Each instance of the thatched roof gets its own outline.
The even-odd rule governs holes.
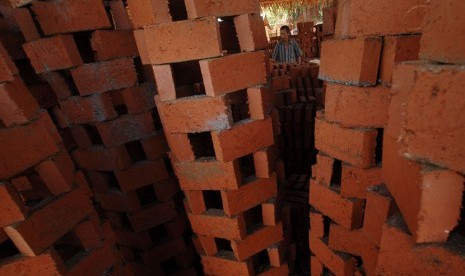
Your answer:
[[[259,0],[260,4],[264,7],[272,5],[287,6],[304,5],[308,6],[312,6],[320,4],[327,4],[327,5],[333,2],[333,0]]]

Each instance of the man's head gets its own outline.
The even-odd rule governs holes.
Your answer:
[[[284,41],[288,41],[289,39],[290,33],[291,35],[290,28],[286,25],[285,25],[280,28],[280,35],[282,40]]]

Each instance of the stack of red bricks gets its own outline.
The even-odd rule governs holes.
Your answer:
[[[319,53],[316,33],[315,34],[314,27],[314,22],[298,22],[297,25],[298,33],[296,39],[297,43],[298,42],[303,53],[303,58],[314,58],[319,56],[318,53]]]
[[[408,62],[395,66],[399,62],[418,59],[420,38],[426,10],[426,24],[422,41],[422,56],[441,62],[456,63],[463,60],[463,47],[458,34],[463,31],[463,4],[458,1],[431,1],[426,5],[424,0],[394,1],[353,1],[339,1],[334,39],[323,42],[320,76],[327,84],[325,110],[316,114],[315,145],[319,151],[310,186],[310,242],[312,275],[320,275],[327,270],[338,275],[351,275],[355,273],[399,275],[428,274],[463,274],[465,267],[464,254],[449,250],[462,243],[461,235],[449,235],[457,225],[460,214],[464,181],[458,159],[453,159],[464,131],[460,130],[444,139],[439,133],[444,130],[453,130],[458,121],[448,124],[452,117],[463,116],[463,112],[451,107],[452,113],[446,115],[447,102],[455,106],[460,99],[455,92],[463,67],[436,65],[420,62]],[[444,42],[441,32],[444,22],[438,25],[438,18],[451,15],[446,28],[457,34],[457,39],[451,42],[456,53],[444,59],[445,51],[440,52],[436,47]],[[415,244],[440,242],[444,244],[426,246]],[[446,170],[441,156],[450,159]],[[449,145],[455,153],[445,154]],[[428,56],[428,50],[436,53]]]
[[[156,101],[171,150],[171,160],[182,189],[186,196],[185,206],[195,235],[194,239],[201,257],[204,272],[208,275],[284,275],[288,269],[284,260],[283,223],[278,219],[276,202],[277,190],[277,178],[274,170],[275,160],[273,124],[270,116],[271,100],[264,85],[267,81],[266,49],[267,43],[257,0],[222,1],[212,5],[211,1],[201,0],[163,2],[155,7],[150,6],[140,7],[147,16],[143,32],[137,39],[143,62],[152,64],[158,90]]]
[[[108,223],[102,223],[91,201],[92,193],[82,171],[77,170],[73,161],[66,150],[61,137],[47,112],[41,109],[19,75],[17,68],[4,48],[0,45],[0,141],[2,145],[0,152],[0,205],[0,274],[5,275],[81,275],[86,273],[100,275],[112,271],[119,261],[111,237],[111,229]]]
[[[155,92],[153,83],[145,82],[138,57],[138,51],[126,9],[122,1],[66,1],[12,1],[20,7],[13,12],[27,42],[22,46],[36,73],[47,82],[55,94],[58,104],[52,111],[58,127],[70,130],[72,142],[75,146],[72,155],[79,167],[85,170],[91,186],[102,217],[109,219],[124,265],[117,268],[117,273],[135,274],[146,273],[166,274],[183,273],[186,269],[193,273],[191,265],[194,257],[193,247],[188,245],[190,240],[183,237],[187,227],[187,219],[182,208],[174,200],[180,189],[166,155],[168,149],[157,114],[153,97]]]

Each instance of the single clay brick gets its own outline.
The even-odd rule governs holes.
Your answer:
[[[212,97],[236,91],[257,85],[266,83],[266,73],[263,50],[258,52],[236,54],[214,59],[209,59],[200,61],[200,65],[205,86],[206,94]]]
[[[407,151],[410,156],[417,159],[425,160],[442,167],[447,167],[453,170],[461,172],[465,172],[465,161],[463,157],[465,153],[465,146],[462,142],[465,138],[465,133],[461,127],[462,123],[461,119],[465,116],[465,99],[461,94],[462,89],[465,85],[465,68],[458,66],[445,66],[433,64],[423,64],[425,65],[415,67],[415,72],[413,76],[414,86],[410,93],[407,111],[406,126],[407,133],[405,139],[408,148]]]
[[[154,264],[165,261],[165,260],[169,259],[186,252],[187,251],[186,244],[183,238],[182,237],[166,242],[154,247],[151,249],[142,253],[141,256],[144,263],[149,263]],[[155,275],[160,275],[158,274],[152,274]]]
[[[341,190],[340,192],[342,196],[350,198],[355,198],[366,199],[368,191],[368,187],[378,185],[382,183],[381,176],[381,168],[377,167],[366,169],[351,166],[344,164],[342,167]]]
[[[323,118],[317,116],[315,123],[315,147],[327,154],[357,167],[368,168],[374,165],[377,130],[365,130],[344,128],[336,124],[330,123]]]
[[[233,128],[229,130],[218,132],[212,132],[212,139],[217,159],[226,162],[245,156],[258,150],[264,147],[271,146],[274,142],[272,130],[272,121],[270,117],[268,119],[260,121],[252,121],[246,120],[239,123],[235,124]]]
[[[245,14],[234,17],[234,21],[238,39],[242,51],[253,51],[266,49],[268,46],[268,42],[264,26],[264,22],[259,13],[253,14]]]
[[[325,110],[325,117],[327,121],[339,123],[343,126],[350,127],[368,128],[381,127],[385,126],[388,120],[389,100],[390,89],[384,86],[362,87],[347,86],[338,84],[327,83]]]
[[[35,169],[44,182],[48,189],[53,195],[57,196],[71,190],[73,186],[74,174],[75,170],[73,161],[66,151],[60,151],[56,156],[49,160],[45,160],[36,166]]]
[[[170,201],[168,202],[155,204],[148,208],[135,213],[131,213],[128,217],[131,224],[132,228],[136,233],[152,228],[161,224],[172,220],[177,217],[177,213],[174,201]]]
[[[97,30],[92,33],[91,45],[96,57],[96,61],[103,61],[117,58],[132,57],[136,57],[140,54],[138,54],[136,43],[132,31],[118,30]]]
[[[133,30],[133,34],[134,38],[141,61],[143,65],[147,65],[151,63],[150,57],[149,54],[147,47],[145,35],[145,31],[143,29],[139,29],[137,30]]]
[[[116,177],[118,181],[120,187],[123,192],[127,192],[132,191],[157,182],[165,180],[169,178],[169,174],[168,173],[163,159],[160,159],[156,161],[149,161],[139,162],[135,164],[128,169],[123,171],[119,171],[115,172]],[[134,181],[135,178],[138,181]]]
[[[23,257],[15,258],[14,261],[8,262],[4,264],[0,267],[0,274],[5,275],[15,275],[19,274],[24,275],[32,275],[36,274],[49,275],[61,275],[66,274],[67,268],[61,260],[57,253],[48,252],[32,258],[28,257]]]
[[[275,226],[271,226],[263,227],[255,231],[247,236],[244,240],[238,241],[233,240],[231,243],[231,246],[235,256],[238,261],[244,261],[249,258],[263,250],[265,248],[271,247],[273,245],[279,242],[283,239],[283,225],[281,221],[280,223]]]
[[[168,64],[166,65],[154,65],[152,66],[154,73],[155,78],[159,97],[161,101],[168,101],[176,99],[176,89],[175,84],[172,67],[172,66]]]
[[[363,200],[357,199],[347,199],[340,196],[337,192],[326,186],[316,183],[311,179],[310,196],[309,201],[311,205],[333,220],[340,225],[348,229],[354,229],[360,227],[362,222],[363,208]]]
[[[127,169],[132,164],[129,154],[124,146],[109,149],[99,146],[88,149],[79,149],[75,150],[72,154],[76,162],[80,168],[88,170],[109,171]]]
[[[338,38],[373,35],[387,35],[402,34],[421,33],[425,11],[426,0],[395,0],[391,1],[363,0],[340,0],[338,6],[335,35]],[[365,16],[368,14],[372,16]]]
[[[84,64],[81,58],[72,35],[59,35],[57,36],[49,37],[25,43],[23,46],[24,51],[30,60],[32,65],[37,73],[42,73],[75,67]]]
[[[311,236],[317,238],[322,238],[326,235],[325,234],[324,218],[322,214],[314,212],[310,212],[309,218],[310,220],[310,228]]]
[[[34,118],[39,113],[39,107],[36,100],[32,96],[23,82],[19,77],[16,77],[14,82],[0,83],[0,118],[4,125],[8,127],[11,127],[15,125],[26,123]]]
[[[144,29],[147,49],[152,64],[162,64],[171,63],[208,58],[220,56],[222,53],[221,41],[218,22],[216,17],[210,17],[200,20],[190,20],[180,21],[172,23],[149,26]],[[162,37],[165,39],[158,39]]]
[[[14,75],[18,74],[18,70],[14,63],[12,61],[7,51],[4,47],[0,42],[0,82],[10,81],[14,81]]]
[[[128,13],[124,4],[122,0],[118,0],[116,1],[110,1],[109,4],[110,5],[113,22],[114,25],[116,30],[132,30],[131,22],[129,19]]]
[[[175,134],[165,133],[167,141],[172,153],[173,153],[174,158],[180,161],[194,161],[196,158],[192,149],[192,147],[189,139],[187,134]]]
[[[68,33],[91,30],[105,28],[111,28],[112,26],[107,15],[103,2],[96,2],[93,0],[74,0],[62,1],[55,0],[51,1],[35,1],[32,6],[32,10],[36,15],[38,21],[45,35],[51,35],[55,34]]]
[[[155,108],[155,104],[154,99],[155,92],[154,88],[152,84],[147,82],[136,86],[124,89],[121,93],[124,99],[124,102],[127,108],[129,114],[136,114],[151,110]]]
[[[260,11],[257,1],[253,0],[190,0],[186,0],[185,2],[188,15],[189,18],[196,18],[212,16],[223,17],[227,16],[231,16],[243,14],[247,14],[256,13]]]
[[[355,268],[355,264],[353,259],[346,255],[338,254],[332,250],[319,238],[310,236],[310,249],[313,254],[317,257],[320,262],[332,272],[337,275],[346,275],[344,276],[354,275]]]
[[[152,136],[141,141],[142,146],[144,150],[144,152],[147,158],[147,160],[151,160],[154,161],[165,156],[169,149],[165,136],[161,133],[160,134],[156,134]]]
[[[141,207],[138,201],[138,199],[135,193],[128,194],[115,190],[108,190],[102,193],[95,193],[95,197],[102,207],[103,209],[108,210],[119,212],[133,212],[140,211]]]
[[[190,212],[194,215],[199,215],[206,211],[207,209],[205,203],[205,201],[202,190],[194,191],[184,190],[184,194],[186,198],[187,203],[188,203],[190,208]],[[206,252],[210,252],[208,248],[203,247]],[[202,243],[204,243],[203,238],[199,237]],[[216,246],[215,247],[215,251],[217,251]]]
[[[465,31],[465,27],[462,20],[465,15],[465,2],[449,0],[443,1],[434,0],[427,2],[423,33],[421,40],[420,58],[435,61],[442,63],[465,64],[465,45],[463,39],[463,35]]]
[[[137,82],[137,74],[134,65],[133,59],[120,59],[116,60],[87,64],[83,65],[71,71],[72,76],[80,95],[83,96],[134,86]]]
[[[320,63],[319,78],[323,80],[353,85],[367,86],[376,84],[379,63],[381,51],[382,42],[381,38],[375,37],[361,37],[361,38],[338,40],[340,39],[331,40],[327,40],[322,43],[321,58]]]
[[[238,262],[234,260],[230,260],[226,258],[223,258],[215,256],[202,256],[202,264],[204,271],[207,275],[251,275],[253,272],[253,267],[251,262]]]
[[[127,3],[128,7],[127,8],[133,28],[136,29],[140,29],[146,26],[158,24],[163,23],[167,23],[172,21],[169,8],[169,1],[163,0],[128,0]]]
[[[333,169],[335,160],[332,158],[321,153],[320,153],[318,154],[317,155],[317,162],[312,170],[313,175],[314,174],[315,178],[315,182],[324,185],[328,186],[331,184],[331,180],[333,175]]]
[[[32,16],[30,12],[27,8],[20,8],[16,9],[13,9],[13,10],[12,14],[14,19],[18,25],[25,40],[26,41],[30,41],[38,39],[40,39],[40,35],[34,22]]]
[[[71,96],[73,92],[72,92],[70,87],[64,76],[58,72],[49,72],[47,73],[40,74],[45,80],[53,91],[59,100],[65,99]]]
[[[395,204],[393,199],[390,195],[385,185],[380,185],[378,186],[374,186],[369,189],[366,194],[366,202],[363,226],[362,230],[367,239],[374,244],[379,247],[380,246],[383,227],[388,218],[392,216],[395,210]]]
[[[24,205],[21,199],[13,188],[9,183],[0,183],[0,196],[2,199],[2,203],[0,206],[0,227],[4,227],[15,223],[24,220],[27,215],[27,209]]]
[[[247,93],[250,113],[250,118],[254,120],[262,120],[267,118],[270,114],[273,108],[272,97],[273,95],[269,89],[263,86],[258,87],[252,87],[247,89]]]
[[[88,97],[82,97],[76,96],[67,98],[66,100],[60,101],[60,106],[62,110],[65,117],[70,124],[81,124],[103,122],[103,121],[115,119],[118,115],[113,105],[110,94],[106,93],[104,94],[100,94],[92,95]]]
[[[200,215],[188,214],[189,218],[193,231],[198,234],[203,235],[232,240],[233,239],[239,240],[244,239],[247,233],[244,219],[242,215],[239,215],[232,218],[227,217],[222,211],[212,209],[207,211]],[[222,225],[222,227],[218,227],[218,225]]]
[[[388,85],[392,83],[392,78],[395,65],[400,62],[412,60],[418,60],[418,56],[419,52],[421,35],[412,35],[408,36],[385,36],[383,39],[383,46],[381,56],[380,66],[379,79],[382,84]]]
[[[77,276],[82,275],[87,273],[92,274],[99,274],[103,273],[112,267],[116,264],[118,260],[113,248],[110,242],[105,242],[103,246],[95,249],[68,272],[67,274],[71,276]]]
[[[224,97],[219,97],[213,98],[204,96],[188,98],[184,98],[173,101],[160,101],[158,95],[155,98],[159,114],[164,126],[164,131],[171,133],[191,133],[213,131],[219,131],[231,128],[233,124],[231,112]]]

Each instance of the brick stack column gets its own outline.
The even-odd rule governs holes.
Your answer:
[[[325,110],[317,114],[315,132],[315,144],[319,152],[310,185],[310,242],[312,275],[319,275],[328,270],[337,275],[350,275],[357,273],[375,274],[384,222],[395,212],[395,204],[382,180],[381,175],[385,160],[388,135],[385,130],[388,120],[393,68],[396,62],[417,59],[421,29],[424,10],[422,5],[425,1],[414,0],[406,1],[339,1],[334,39],[323,41],[319,78],[326,81]],[[408,183],[408,179],[399,178],[404,183]]]
[[[124,265],[116,267],[116,273],[171,275],[177,273],[196,273],[191,266],[194,256],[194,247],[183,236],[187,228],[187,220],[179,194],[179,187],[166,154],[168,149],[155,106],[153,97],[155,93],[154,84],[147,79],[139,60],[139,55],[128,16],[122,1],[65,1],[28,1],[28,6],[18,8],[15,12],[22,15],[17,20],[27,41],[23,47],[36,73],[45,79],[56,95],[59,105],[53,108],[54,119],[60,128],[69,130],[76,146],[72,148],[72,155],[79,167],[85,170],[93,191],[101,216],[110,222],[121,257]],[[34,35],[28,35],[34,30]]]
[[[110,272],[118,262],[117,254],[110,234],[111,230],[108,223],[102,223],[91,201],[92,193],[82,171],[76,169],[74,163],[63,145],[63,141],[47,112],[41,109],[19,75],[16,67],[0,43],[0,142],[2,146],[0,150],[0,249],[2,253],[0,260],[0,275],[35,275],[39,274],[50,275],[81,275],[85,273],[99,275]]]
[[[272,121],[269,112],[271,105],[269,95],[263,84],[267,83],[267,69],[265,52],[259,50],[267,48],[267,44],[257,0],[229,1],[213,4],[209,1],[192,0],[170,5],[163,5],[151,10],[155,25],[145,26],[141,45],[145,45],[148,60],[153,65],[158,91],[156,101],[172,153],[171,157],[172,163],[186,197],[185,204],[202,260],[204,272],[209,275],[253,275],[265,273],[280,275],[287,273],[287,266],[284,261],[284,248],[279,244],[283,239],[283,223],[277,219],[277,207],[275,201],[277,194],[276,174],[274,170],[275,159]]]

